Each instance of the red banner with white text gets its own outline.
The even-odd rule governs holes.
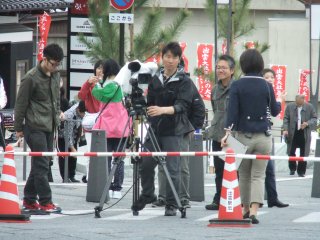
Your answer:
[[[299,73],[299,88],[298,93],[301,94],[305,95],[305,101],[308,102],[309,102],[310,98],[310,94],[309,83],[308,77],[310,74],[311,73],[309,69],[307,69],[301,70],[300,68]]]
[[[279,102],[281,102],[281,111],[279,115],[277,116],[281,119],[283,119],[284,115],[285,107],[285,101],[282,101],[282,100],[281,96],[284,94],[285,90],[286,76],[286,72],[287,66],[283,65],[272,65],[271,68],[275,73],[275,80],[273,86],[276,99]]]
[[[38,61],[41,61],[43,58],[43,50],[47,44],[48,33],[49,33],[51,22],[51,16],[44,12],[44,14],[40,16],[39,21],[39,25],[38,23],[39,29],[40,40],[38,43],[38,53],[37,57]]]
[[[197,47],[197,52],[198,68],[203,68],[204,73],[207,74],[211,72],[212,72],[213,67],[213,63],[214,45],[212,44],[198,44]],[[203,78],[203,76],[198,76],[199,90],[199,92],[203,100],[210,100],[211,98],[211,92],[212,86],[210,81]]]

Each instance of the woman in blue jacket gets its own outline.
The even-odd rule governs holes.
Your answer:
[[[269,155],[271,151],[272,140],[266,111],[268,106],[272,116],[277,116],[281,110],[281,106],[276,101],[273,89],[271,84],[265,81],[261,74],[264,67],[264,62],[260,53],[254,49],[248,49],[240,56],[240,65],[244,76],[233,83],[230,89],[230,98],[228,107],[226,127],[235,131],[235,137],[242,143],[248,147],[247,154],[262,154]],[[241,200],[243,206],[244,218],[251,218],[253,224],[260,223],[256,217],[258,209],[263,204],[264,196],[264,184],[267,161],[244,159],[239,167],[239,181]],[[222,145],[226,145],[226,141],[227,135],[231,133],[228,130],[226,135],[222,140]]]

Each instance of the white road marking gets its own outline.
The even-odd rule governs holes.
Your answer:
[[[102,220],[129,220],[146,220],[158,217],[159,216],[163,216],[164,214],[164,209],[159,210],[153,209],[144,209],[141,211],[139,211],[139,215],[137,216],[133,216],[132,212],[109,217],[103,218],[100,219]]]
[[[194,221],[205,221],[207,222],[212,219],[217,219],[218,217],[218,211],[216,214],[212,214],[203,218],[200,218]],[[259,213],[258,211],[258,216],[268,213],[269,212],[261,211]]]
[[[313,223],[320,222],[320,212],[312,212],[314,213],[310,213],[302,217],[296,219],[292,222],[301,223]]]

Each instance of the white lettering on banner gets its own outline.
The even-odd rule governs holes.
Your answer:
[[[277,102],[278,101],[281,102],[281,109],[281,111],[279,115],[277,116],[281,119],[283,119],[284,116],[285,102],[283,102],[280,101],[282,101],[281,97],[282,95],[285,91],[286,73],[286,66],[284,65],[271,65],[271,69],[273,69],[276,75],[275,76],[275,80],[273,84],[274,91]]]
[[[198,63],[198,67],[203,69],[204,73],[205,74],[209,74],[212,70],[213,44],[198,44],[197,49]],[[203,79],[203,76],[198,76],[199,88],[199,92],[201,96],[204,100],[210,100],[211,94],[211,89],[212,87],[210,82],[205,79]]]
[[[234,189],[227,189],[227,201],[226,212],[233,212],[234,206]]]

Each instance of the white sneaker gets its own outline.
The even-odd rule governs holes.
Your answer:
[[[113,198],[114,192],[113,190],[109,190],[109,197],[110,199]]]
[[[113,191],[113,195],[112,198],[115,199],[120,199],[122,196],[121,191]]]

